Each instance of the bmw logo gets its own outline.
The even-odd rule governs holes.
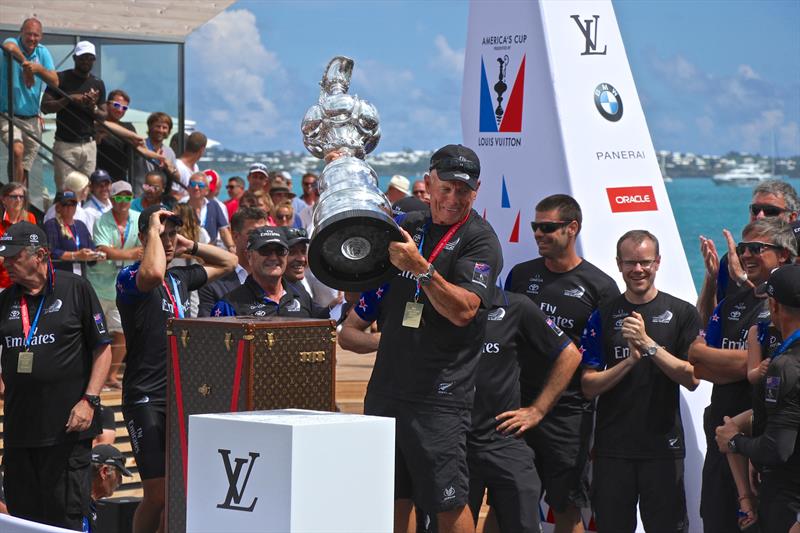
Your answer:
[[[620,95],[616,89],[611,85],[607,83],[601,83],[594,89],[594,99],[595,105],[599,113],[606,119],[613,122],[619,121],[623,113],[623,103]]]

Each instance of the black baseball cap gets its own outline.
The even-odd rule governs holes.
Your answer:
[[[480,162],[476,153],[472,150],[462,145],[451,145],[443,146],[432,155],[430,163],[430,170],[436,170],[439,179],[446,181],[461,181],[467,184],[472,190],[476,190],[478,186],[480,171]]]
[[[139,215],[138,224],[139,232],[144,233],[147,231],[152,214],[160,210],[165,210],[169,211],[169,208],[163,205],[154,205],[144,209]],[[182,219],[177,215],[173,213],[172,215],[166,217],[166,220],[172,221],[175,225],[179,227],[183,225]]]
[[[98,183],[106,181],[111,182],[113,181],[111,176],[106,170],[102,169],[96,169],[90,176],[90,183]]]
[[[47,238],[45,232],[37,226],[27,221],[21,221],[12,225],[8,229],[0,238],[0,256],[5,257],[11,257],[17,254],[23,249],[29,246],[34,246],[47,247]]]
[[[248,235],[247,250],[258,250],[268,245],[272,244],[280,246],[288,250],[289,246],[284,231],[276,227],[265,226],[252,229]]]
[[[130,477],[134,475],[125,467],[126,459],[124,456],[115,446],[108,444],[101,444],[92,448],[91,455],[91,462],[98,464],[104,464],[117,467],[122,473],[124,475]]]
[[[59,204],[65,201],[71,201],[78,202],[77,196],[74,191],[68,190],[60,191],[56,194],[54,201],[55,204]]]
[[[297,244],[302,243],[306,243],[310,242],[306,229],[302,228],[284,226],[280,228],[285,234],[288,246],[291,247]]]
[[[775,299],[778,303],[791,307],[800,308],[800,265],[796,264],[788,264],[773,270],[764,286],[763,292],[768,296]]]

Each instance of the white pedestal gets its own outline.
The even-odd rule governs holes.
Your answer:
[[[189,416],[187,532],[332,533],[391,532],[393,527],[394,471],[394,420],[389,418],[302,410],[269,411]]]

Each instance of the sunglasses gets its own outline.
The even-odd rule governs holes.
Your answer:
[[[765,204],[750,204],[750,209],[752,216],[757,216],[761,213],[763,213],[765,217],[774,217],[778,216],[783,213],[788,211],[788,209],[778,207],[773,205]]]
[[[620,262],[624,267],[629,268],[635,268],[637,264],[641,266],[643,270],[649,270],[657,260],[620,260]]]
[[[230,185],[226,185],[226,189],[233,189],[237,187],[237,185],[233,184],[228,184]]]
[[[303,182],[302,185],[304,187],[309,187],[314,186],[316,182],[311,181],[309,182]]]
[[[116,109],[124,112],[128,110],[129,106],[121,104],[118,102],[111,102],[112,107]]]
[[[290,220],[293,218],[292,215],[286,214],[277,214],[275,218],[279,220]]]
[[[264,257],[268,257],[274,254],[279,257],[283,257],[288,255],[289,251],[288,249],[281,247],[264,247],[257,250],[258,254]]]
[[[147,184],[143,184],[143,190],[149,192],[158,192],[163,190],[163,187],[159,185],[160,186],[155,186]]]
[[[24,195],[16,194],[10,194],[5,197],[12,200],[24,200]]]
[[[559,229],[563,228],[570,224],[573,221],[553,221],[549,222],[531,222],[531,226],[534,233],[538,230],[545,234],[549,234],[554,232]]]
[[[741,242],[737,244],[736,249],[737,254],[740,256],[744,255],[745,250],[749,251],[751,255],[758,255],[762,254],[765,248],[783,249],[783,247],[774,244],[757,241],[752,241],[750,242]]]
[[[191,188],[196,187],[202,189],[206,188],[206,184],[204,182],[196,181],[190,181],[189,183],[189,187]]]
[[[133,200],[133,195],[117,195],[113,197],[113,201],[117,203],[121,203],[130,202]]]
[[[77,202],[73,201],[62,201],[61,204],[64,207],[75,207],[77,206]]]

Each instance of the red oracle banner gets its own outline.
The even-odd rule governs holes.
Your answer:
[[[635,187],[628,187],[608,188],[606,189],[612,212],[627,212],[650,211],[657,211],[658,207],[656,203],[654,192],[652,186],[639,186]]]

